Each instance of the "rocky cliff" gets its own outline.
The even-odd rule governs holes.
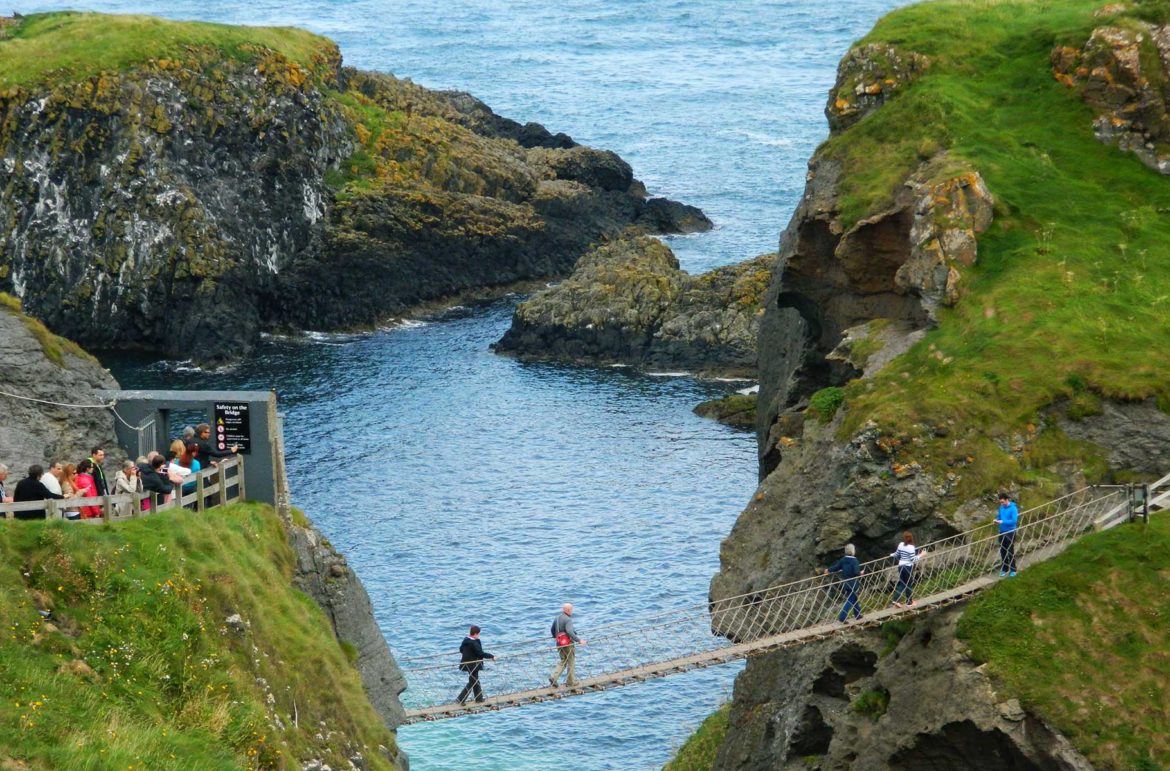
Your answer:
[[[1165,329],[1156,298],[1170,289],[1170,269],[1153,256],[1170,230],[1158,207],[1170,202],[1170,193],[1158,175],[1100,144],[1101,124],[1080,101],[1127,112],[1126,130],[1155,145],[1168,59],[1152,55],[1165,8],[1144,3],[1100,9],[1071,0],[1040,9],[1025,3],[984,4],[958,1],[914,5],[888,16],[845,57],[826,110],[833,133],[811,161],[805,194],[783,235],[760,329],[760,392],[757,415],[761,484],[721,548],[721,569],[710,584],[713,601],[810,574],[853,542],[863,560],[888,554],[906,528],[922,543],[988,520],[996,489],[1010,489],[1026,506],[1086,483],[1170,472],[1170,401],[1161,372],[1170,362],[1151,350],[1156,329]],[[1060,736],[1048,728],[1045,708],[1023,702],[966,657],[950,630],[961,610],[927,615],[889,656],[878,633],[761,656],[739,677],[718,768],[1078,768],[1087,735]],[[846,706],[864,693],[890,715],[878,722]],[[1080,672],[1082,691],[1109,687],[1091,672]],[[908,679],[930,690],[907,690]]]
[[[756,341],[762,309],[761,302],[775,256],[770,254],[694,277],[685,273],[668,247],[651,237],[619,239],[584,255],[569,278],[521,303],[514,315],[512,326],[496,345],[496,350],[529,357],[605,363],[619,362],[646,367],[680,368],[696,372],[751,376],[756,368]]]
[[[0,294],[0,451],[0,461],[10,466],[9,491],[33,463],[46,466],[58,460],[74,462],[89,456],[92,447],[117,448],[113,413],[105,409],[79,409],[61,405],[100,405],[104,402],[95,395],[96,390],[117,388],[115,380],[95,359],[76,345],[51,333],[39,322],[21,313],[19,303],[8,295]]]
[[[467,94],[433,92],[394,77],[345,69],[333,42],[294,30],[249,29],[88,14],[49,14],[7,19],[0,26],[0,246],[0,285],[52,329],[92,347],[142,347],[174,356],[210,361],[238,356],[268,327],[333,328],[372,324],[417,304],[470,289],[565,273],[587,247],[630,226],[653,233],[709,228],[700,211],[662,199],[649,199],[626,163],[614,154],[576,145],[569,137],[502,118]]]
[[[39,322],[21,313],[17,301],[0,293],[0,460],[10,467],[9,490],[31,464],[85,458],[93,446],[102,445],[117,453],[113,412],[102,407],[96,391],[119,388],[115,380],[92,356],[70,341],[52,334]],[[368,595],[357,576],[329,542],[300,512],[282,522],[271,511],[264,516],[266,537],[282,537],[285,543],[269,542],[268,564],[257,569],[279,575],[288,565],[284,588],[269,586],[264,590],[279,593],[297,588],[313,600],[325,614],[321,621],[334,645],[350,646],[353,654],[349,663],[360,677],[358,696],[368,698],[369,706],[350,705],[355,714],[367,709],[378,717],[383,730],[393,731],[403,720],[403,707],[398,697],[407,685],[375,620]],[[383,768],[384,764],[361,758],[352,715],[326,727],[312,751],[322,758],[339,751],[363,768]],[[246,636],[267,610],[257,595],[247,601],[259,604],[247,614],[228,621],[222,634]],[[394,767],[407,767],[406,755],[394,745],[392,738],[380,748],[368,746]],[[232,586],[234,564],[221,554],[209,566],[221,584]],[[94,658],[84,665],[95,682],[119,676],[118,664],[105,668]],[[314,715],[340,694],[318,695],[322,704],[300,702],[291,709]],[[269,674],[262,685],[267,694],[282,693],[294,687]],[[55,584],[73,575],[57,555],[49,579]],[[79,620],[66,635],[83,641],[98,632]],[[15,621],[20,611],[0,602],[0,617]],[[54,608],[48,595],[31,593],[41,610]],[[270,639],[272,654],[279,654],[292,640]],[[141,534],[150,548],[167,549],[147,531]],[[110,568],[99,559],[90,572]],[[336,674],[331,670],[318,685],[330,683]],[[35,752],[30,755],[17,753],[13,758],[40,758]],[[93,595],[99,603],[109,599],[99,592]],[[123,555],[132,550],[128,545],[114,554]],[[334,663],[314,662],[328,670]],[[0,718],[0,737],[4,737],[4,720]],[[96,607],[97,617],[110,610]],[[284,727],[276,711],[274,722]],[[54,612],[65,612],[64,602]],[[207,555],[201,552],[198,559],[205,562]],[[7,757],[0,748],[0,763]],[[297,623],[316,623],[312,618]],[[171,525],[159,524],[163,532]],[[280,602],[297,600],[281,597]]]

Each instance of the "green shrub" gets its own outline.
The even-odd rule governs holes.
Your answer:
[[[813,394],[809,401],[808,409],[816,415],[821,423],[829,423],[844,401],[845,395],[844,389],[839,387],[829,387],[820,390]]]
[[[889,700],[889,692],[881,688],[863,691],[851,704],[853,711],[875,720],[884,715],[888,708]]]

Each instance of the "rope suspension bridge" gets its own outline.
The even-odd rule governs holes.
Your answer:
[[[806,578],[731,597],[591,628],[587,645],[577,645],[577,670],[589,674],[571,686],[552,687],[548,677],[559,656],[551,638],[494,646],[496,657],[484,663],[489,671],[483,685],[492,695],[480,702],[453,701],[468,675],[458,669],[458,654],[449,651],[399,660],[409,683],[406,723],[446,719],[595,692],[742,659],[755,654],[829,638],[855,626],[867,627],[963,600],[997,581],[1001,568],[998,527],[991,523],[920,547],[921,556],[914,569],[914,603],[900,608],[890,604],[898,574],[888,557],[861,564],[864,574],[855,580],[863,618],[851,624],[837,621],[847,596],[839,575]],[[1086,533],[1107,529],[1132,519],[1135,509],[1170,507],[1169,475],[1148,487],[1098,486],[1085,488],[1023,512],[1014,542],[1015,557],[1020,569],[1055,556]],[[1145,499],[1135,506],[1134,490],[1142,490]]]

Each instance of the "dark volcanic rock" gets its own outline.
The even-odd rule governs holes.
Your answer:
[[[1017,700],[1000,695],[986,672],[963,653],[963,643],[954,636],[959,607],[919,616],[912,629],[891,651],[886,636],[877,629],[752,658],[736,683],[728,736],[721,746],[715,768],[743,771],[806,771],[812,758],[816,768],[866,771],[954,769],[1031,769],[1037,771],[1090,771],[1092,766],[1064,737],[1022,708]],[[864,714],[853,707],[860,694],[882,691],[889,699],[883,715]]]
[[[12,87],[0,92],[0,285],[52,329],[93,347],[143,347],[176,357],[213,361],[241,356],[265,329],[359,327],[462,291],[566,274],[584,251],[632,226],[649,234],[710,227],[698,210],[647,196],[628,165],[613,153],[576,145],[569,137],[503,118],[467,94],[433,92],[392,76],[342,69],[337,48],[324,40],[311,66],[259,48],[252,62],[234,61],[192,46],[189,59],[156,61],[74,82]]]
[[[769,255],[693,277],[681,271],[671,250],[653,238],[641,237],[613,242],[584,256],[571,276],[555,287],[538,293],[518,307],[511,327],[497,345],[497,350],[532,357],[673,367],[708,372],[754,374],[756,331],[761,310],[759,303],[774,255]]]
[[[407,684],[376,622],[368,594],[345,560],[313,525],[300,526],[287,521],[290,541],[298,557],[294,584],[314,599],[327,615],[338,639],[353,645],[358,654],[356,664],[367,695],[388,728],[395,730],[404,721],[404,708],[399,699]]]
[[[746,430],[753,430],[755,425],[756,395],[735,393],[718,399],[711,400],[701,403],[694,408],[693,412],[702,417],[708,417],[735,428]]]

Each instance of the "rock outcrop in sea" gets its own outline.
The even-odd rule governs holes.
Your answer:
[[[669,248],[654,238],[642,236],[617,240],[586,253],[571,276],[518,305],[511,327],[496,345],[496,350],[526,357],[601,364],[616,363],[729,375],[752,376],[756,366],[756,341],[762,309],[761,303],[776,255],[768,255],[694,276],[685,273]]]
[[[648,195],[626,162],[611,152],[580,146],[567,136],[502,118],[468,94],[431,91],[392,76],[346,69],[333,42],[298,31],[223,29],[222,51],[200,26],[138,18],[55,13],[6,19],[0,27],[0,55],[13,38],[51,48],[54,40],[102,29],[112,42],[106,57],[0,80],[0,285],[53,330],[92,348],[140,348],[210,362],[238,357],[268,328],[332,329],[362,326],[461,291],[565,274],[589,247],[630,227],[649,233],[686,232],[711,227],[700,210]],[[117,39],[138,24],[164,25],[179,42],[171,55],[150,57],[117,49]]]

